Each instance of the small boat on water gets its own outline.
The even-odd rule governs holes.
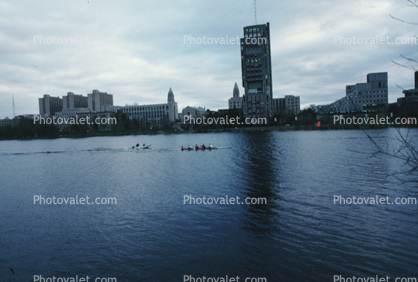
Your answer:
[[[151,145],[152,144],[146,145],[145,144],[141,145],[137,144],[136,146],[132,146],[132,149],[149,149]]]
[[[136,149],[149,149],[151,145],[150,143],[149,145],[141,146]]]

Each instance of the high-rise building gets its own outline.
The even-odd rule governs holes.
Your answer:
[[[346,96],[328,105],[318,106],[318,111],[322,113],[338,113],[361,112],[365,112],[374,111],[377,107],[386,106],[388,103],[388,72],[383,72],[379,73],[371,73],[367,75],[367,83],[358,83],[354,85],[346,85]]]
[[[105,111],[106,107],[111,106],[113,106],[113,95],[106,92],[101,92],[98,90],[93,90],[92,93],[88,94],[88,108],[90,111],[95,113]]]
[[[228,104],[228,108],[231,109],[242,109],[242,97],[240,97],[239,87],[238,86],[236,82],[235,83],[233,90],[233,97],[229,99]]]
[[[57,97],[52,97],[48,94],[44,94],[43,98],[39,98],[39,114],[42,116],[52,116],[56,114],[54,113],[61,111],[63,107],[63,101],[61,98]]]
[[[418,71],[416,71],[415,74],[415,89],[418,89]]]
[[[245,92],[242,105],[243,109],[244,117],[263,117],[268,118],[272,116],[272,101],[273,97],[272,80],[271,59],[270,36],[269,23],[259,25],[247,26],[243,28],[244,32],[244,38],[241,38],[241,55],[242,77],[242,82]]]
[[[81,95],[74,94],[73,92],[68,92],[66,96],[63,96],[63,111],[67,111],[71,110],[78,109],[88,108],[88,97]]]

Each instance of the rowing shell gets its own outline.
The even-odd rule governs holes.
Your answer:
[[[152,144],[149,145],[137,147],[135,146],[131,147],[134,149],[139,149],[137,150],[142,149],[149,149],[151,145]]]
[[[204,151],[209,150],[209,151],[211,150],[226,149],[230,149],[233,147],[214,147],[212,148],[207,148],[203,149],[201,148],[197,149],[193,148],[185,148],[181,151],[200,151],[200,150]]]

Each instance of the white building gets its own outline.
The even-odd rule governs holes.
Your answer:
[[[128,114],[131,119],[135,119],[139,121],[155,125],[160,126],[168,125],[170,123],[174,123],[178,118],[178,106],[175,101],[173,92],[171,88],[170,88],[168,93],[167,102],[166,104],[137,105],[128,105],[121,108],[123,113]]]

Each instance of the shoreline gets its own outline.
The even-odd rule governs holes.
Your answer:
[[[81,138],[100,137],[127,136],[154,135],[167,135],[188,134],[211,133],[234,132],[261,132],[270,131],[268,132],[277,131],[281,132],[288,131],[317,131],[340,130],[371,130],[393,128],[407,128],[411,129],[418,128],[418,126],[384,126],[380,125],[368,126],[360,126],[356,125],[352,126],[342,125],[344,126],[334,125],[321,125],[319,128],[315,125],[299,125],[295,126],[292,125],[288,126],[275,126],[253,127],[245,127],[201,129],[195,130],[186,130],[182,132],[178,131],[165,131],[163,130],[155,132],[143,132],[139,131],[123,132],[111,132],[107,131],[101,132],[92,132],[85,134],[74,134],[54,136],[47,136],[20,138],[0,139],[0,141],[25,140],[50,140],[64,138],[78,139]]]

